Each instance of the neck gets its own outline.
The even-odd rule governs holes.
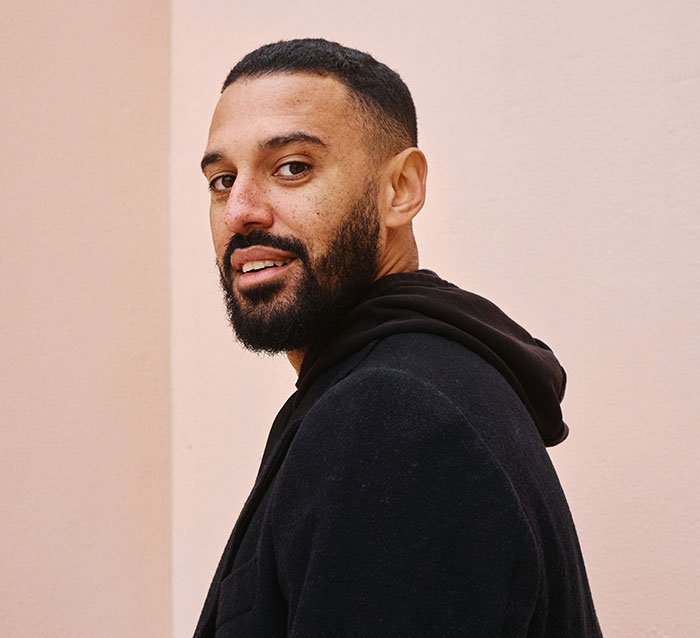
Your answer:
[[[288,360],[298,375],[305,355],[308,349],[288,351],[287,350],[286,355]]]
[[[418,252],[414,236],[411,228],[402,227],[401,229],[392,229],[387,234],[386,242],[381,255],[380,262],[375,281],[386,275],[401,272],[409,272],[417,270],[419,266]]]

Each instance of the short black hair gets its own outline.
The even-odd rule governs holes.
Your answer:
[[[373,144],[378,146],[385,153],[396,153],[406,148],[417,145],[417,127],[415,107],[409,89],[397,73],[368,54],[324,39],[294,39],[264,45],[246,55],[233,67],[223,84],[222,91],[240,78],[250,78],[279,73],[312,73],[324,76],[331,75],[346,86],[365,116],[369,116]]]

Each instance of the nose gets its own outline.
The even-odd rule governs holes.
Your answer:
[[[224,223],[231,234],[246,234],[256,228],[269,228],[273,222],[272,210],[264,189],[253,179],[239,173],[230,191],[224,210]]]

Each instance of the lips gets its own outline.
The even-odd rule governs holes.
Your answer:
[[[282,268],[298,257],[294,253],[265,246],[253,246],[248,248],[234,250],[230,262],[234,271],[249,276],[264,270]]]

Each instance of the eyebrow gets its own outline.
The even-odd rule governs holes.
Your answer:
[[[297,143],[305,143],[315,145],[326,149],[326,144],[319,138],[313,135],[300,131],[290,133],[273,137],[259,143],[258,147],[262,150],[278,149],[290,144]],[[204,155],[200,165],[202,171],[211,164],[222,161],[224,157],[220,152],[212,152]]]
[[[211,164],[221,161],[224,158],[221,154],[213,152],[215,153],[209,153],[205,155],[201,161],[200,166],[202,171],[204,172],[205,168]]]
[[[308,143],[326,148],[326,145],[319,137],[301,131],[291,133],[282,135],[271,138],[259,144],[261,149],[267,150],[272,149],[277,149],[290,144],[297,143]]]

